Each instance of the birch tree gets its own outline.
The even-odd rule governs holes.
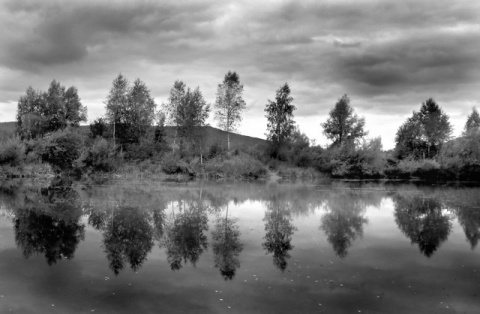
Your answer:
[[[230,150],[230,132],[235,131],[242,118],[241,114],[247,108],[242,96],[243,92],[243,84],[240,83],[239,75],[235,72],[229,72],[225,75],[223,83],[218,85],[215,107],[215,118],[218,122],[218,126],[223,130],[227,132],[227,149]]]
[[[170,91],[170,97],[169,95],[168,103],[163,105],[166,112],[166,121],[168,125],[175,126],[175,134],[173,143],[176,144],[177,133],[179,125],[178,115],[178,111],[179,105],[182,99],[185,95],[186,90],[186,86],[184,82],[180,80],[175,80],[174,85]]]

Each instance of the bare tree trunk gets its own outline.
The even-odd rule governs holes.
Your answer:
[[[115,135],[115,130],[116,122],[114,118],[113,133],[113,147],[115,151],[116,146]]]
[[[230,151],[230,133],[231,132],[227,131],[227,150]]]

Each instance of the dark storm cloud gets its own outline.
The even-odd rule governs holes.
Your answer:
[[[209,101],[214,101],[216,87],[228,69],[238,71],[244,84],[249,106],[248,116],[264,117],[263,109],[267,99],[273,99],[277,88],[285,82],[290,84],[297,108],[296,117],[324,120],[329,110],[343,94],[349,94],[356,109],[362,115],[396,115],[402,119],[429,97],[435,97],[446,109],[466,112],[474,105],[479,105],[480,57],[480,2],[440,0],[434,1],[350,1],[346,0],[304,1],[212,0],[190,1],[12,1],[0,3],[0,33],[2,37],[0,60],[0,99],[3,104],[15,102],[28,85],[44,89],[53,77],[68,85],[76,84],[89,110],[91,120],[103,112],[103,101],[114,76],[121,72],[133,80],[136,76],[145,80],[159,103],[165,100],[174,80],[181,78],[190,86],[200,86]]]
[[[49,2],[36,3],[17,1],[12,1],[4,5],[10,17],[10,31],[17,32],[18,37],[13,37],[5,43],[7,53],[6,60],[9,66],[15,66],[26,69],[57,64],[63,64],[81,60],[86,58],[92,48],[105,46],[119,42],[124,44],[117,53],[133,48],[128,44],[134,44],[141,40],[149,40],[139,46],[143,47],[161,42],[165,46],[177,43],[181,49],[190,44],[181,42],[189,39],[193,42],[207,38],[211,35],[201,27],[196,27],[201,23],[211,21],[215,16],[215,10],[204,3],[192,3],[185,7],[176,4],[148,2],[136,3],[127,3],[119,2],[112,4],[108,3],[82,2],[77,3]],[[18,28],[17,22],[25,21],[26,26]]]

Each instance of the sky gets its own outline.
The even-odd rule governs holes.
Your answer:
[[[265,106],[268,100],[274,100],[276,90],[287,81],[290,86],[296,108],[295,119],[301,130],[320,145],[328,144],[321,126],[338,99],[347,93],[357,114],[364,117],[370,138],[381,136],[385,150],[393,148],[396,129],[428,98],[433,97],[449,116],[456,136],[460,135],[468,115],[474,106],[480,107],[480,1],[447,0],[357,1],[336,0],[328,1],[223,0],[163,1],[44,1],[0,0],[0,121],[14,121],[19,98],[28,86],[45,91],[54,78],[67,87],[76,85],[83,103],[88,109],[88,122],[104,115],[106,98],[114,78],[121,72],[132,82],[138,77],[145,82],[159,107],[166,101],[175,80],[180,79],[193,88],[198,86],[209,103],[214,104],[217,86],[228,71],[237,71],[244,86],[244,96],[247,106],[238,133],[264,138],[266,130]],[[212,126],[217,125],[213,117],[209,121]]]

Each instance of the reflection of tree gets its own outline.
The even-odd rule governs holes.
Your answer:
[[[212,246],[215,259],[215,267],[220,269],[220,273],[225,280],[232,279],[235,275],[236,268],[240,268],[240,263],[238,258],[240,253],[243,249],[243,245],[240,241],[240,232],[235,219],[228,218],[228,204],[227,206],[225,218],[219,218],[215,225],[215,229],[212,233],[212,238],[213,242]]]
[[[418,196],[409,196],[397,195],[394,197],[395,205],[395,220],[401,231],[414,243],[418,245],[420,250],[425,256],[430,257],[447,238],[450,232],[451,228],[450,218],[442,213],[442,205],[439,200],[432,198],[425,198]]]
[[[290,258],[289,251],[293,249],[291,242],[292,235],[296,229],[291,222],[290,212],[285,204],[276,200],[274,200],[268,204],[269,209],[266,211],[264,220],[266,233],[265,238],[265,242],[262,244],[267,253],[273,253],[273,262],[280,270],[284,271],[287,266],[287,259]]]
[[[462,208],[457,211],[457,216],[460,224],[463,228],[467,239],[471,246],[472,250],[476,248],[477,245],[480,238],[480,210],[477,208],[470,207],[468,208]]]
[[[44,188],[30,196],[34,198],[26,202],[22,207],[14,208],[14,226],[16,243],[22,249],[26,259],[33,254],[43,254],[50,265],[63,258],[71,259],[80,241],[84,239],[84,225],[80,225],[79,223],[82,212],[77,192],[68,185],[64,186],[51,186],[48,188]]]
[[[347,257],[348,249],[357,237],[362,237],[363,233],[363,225],[369,221],[363,216],[363,214],[366,204],[361,194],[347,193],[341,193],[328,198],[326,203],[327,213],[321,218],[321,228],[327,236],[327,240],[331,243],[336,254],[341,258]]]
[[[194,267],[200,256],[207,248],[207,238],[203,231],[208,231],[208,220],[207,215],[203,207],[198,203],[191,201],[184,208],[180,208],[180,213],[176,214],[172,214],[172,220],[166,226],[164,236],[164,245],[166,249],[167,259],[172,270],[179,270],[182,266],[182,259],[185,264],[188,261],[194,265]]]
[[[89,222],[93,227],[103,231],[103,243],[111,269],[116,275],[124,268],[124,264],[128,262],[133,270],[140,268],[154,244],[153,239],[154,232],[148,212],[137,207],[127,206],[115,206],[111,212],[106,212],[92,211],[89,216]]]

